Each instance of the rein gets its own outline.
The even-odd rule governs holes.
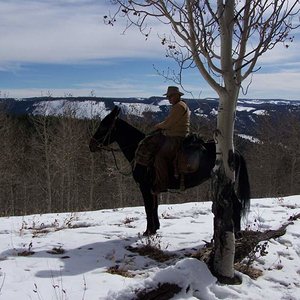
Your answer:
[[[130,163],[129,161],[131,167],[131,171],[130,171],[126,173],[122,171],[118,165],[117,160],[115,153],[116,152],[121,152],[121,149],[115,148],[108,146],[97,146],[98,150],[100,151],[104,150],[105,151],[111,152],[113,157],[115,166],[117,170],[120,174],[124,176],[128,176],[132,174],[132,169],[134,162],[134,160],[133,159]]]
[[[115,148],[114,148],[110,146],[99,145],[96,147],[100,150],[99,151],[103,150],[111,152],[113,157],[115,166],[117,170],[121,175],[126,176],[132,175],[132,171],[134,163],[134,159],[131,161],[129,163],[131,167],[131,169],[130,171],[125,173],[126,172],[121,171],[121,170],[118,165],[116,157],[115,152],[119,152],[123,150]],[[104,137],[103,141],[107,139],[110,140],[110,135],[111,137],[112,132],[115,128],[115,124],[118,117],[115,117],[112,124],[107,132]],[[95,141],[97,141],[96,138]],[[128,147],[130,147],[129,145]]]
[[[118,167],[117,160],[115,154],[115,152],[116,150],[112,148],[111,147],[111,152],[114,159],[115,166],[119,173],[124,176],[130,176],[132,173],[132,169],[134,162],[134,160],[130,162],[128,163],[130,163],[130,167],[131,167],[130,171],[126,173],[120,170],[119,165]]]

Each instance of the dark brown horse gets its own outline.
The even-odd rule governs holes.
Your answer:
[[[101,122],[95,134],[91,139],[89,146],[92,152],[98,151],[116,141],[126,158],[131,164],[134,160],[136,150],[139,144],[145,137],[143,133],[118,117],[119,116],[120,108],[116,106]],[[157,195],[153,195],[151,191],[154,180],[153,171],[149,168],[139,164],[135,164],[132,171],[134,179],[138,184],[143,197],[147,220],[147,227],[144,235],[155,234],[160,227],[158,215],[158,200]],[[250,196],[250,189],[247,170],[244,158],[236,151],[235,158],[237,194],[233,202],[233,219],[236,232],[240,231],[240,223],[241,217],[245,212],[249,206]],[[214,142],[203,143],[204,147],[198,148],[201,153],[201,160],[199,169],[193,173],[185,175],[184,182],[185,188],[193,187],[198,185],[209,179],[215,163],[216,152]],[[179,180],[173,179],[171,189],[180,188],[180,184]]]

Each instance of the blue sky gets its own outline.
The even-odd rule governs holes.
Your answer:
[[[0,90],[2,96],[17,97],[32,97],[44,95],[63,96],[69,94],[76,96],[88,96],[92,93],[99,97],[146,97],[163,94],[167,86],[172,84],[159,75],[155,69],[165,70],[174,63],[165,58],[165,51],[157,37],[156,32],[164,32],[165,27],[161,24],[153,24],[152,34],[147,41],[134,29],[122,34],[124,27],[120,22],[114,27],[103,25],[103,16],[107,14],[111,8],[108,0],[0,0]],[[253,81],[246,96],[240,94],[240,97],[255,98],[271,98],[300,99],[300,37],[298,33],[295,40],[287,50],[282,44],[275,48],[259,61],[260,70],[254,74]],[[215,93],[202,79],[199,73],[191,70],[184,74],[184,87],[193,93],[193,97],[216,97]]]

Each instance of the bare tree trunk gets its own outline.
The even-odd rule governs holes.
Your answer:
[[[44,172],[45,180],[41,178],[41,185],[45,192],[47,199],[47,212],[51,212],[52,208],[53,194],[53,167],[52,152],[51,137],[53,137],[53,132],[51,132],[51,125],[49,119],[46,114],[46,107],[43,115],[31,117],[38,136],[37,143],[37,148],[40,152],[40,154],[43,158],[43,164],[42,171]]]
[[[93,155],[90,155],[90,163],[89,176],[90,180],[89,195],[89,202],[88,206],[89,210],[92,210],[93,208],[94,203],[95,185],[95,159]]]
[[[234,96],[232,97],[224,93],[220,97],[217,125],[217,129],[215,134],[216,148],[216,163],[213,172],[213,202],[214,224],[214,237],[215,249],[213,266],[216,274],[221,277],[232,278],[234,277],[234,267],[235,243],[234,228],[232,218],[232,207],[234,192],[234,180],[235,176],[233,155],[234,151],[233,140],[234,116],[235,112],[235,105]]]
[[[290,183],[290,192],[289,190],[290,195],[294,195],[293,194],[295,190],[295,178],[297,177],[296,173],[296,169],[297,163],[298,160],[296,156],[293,156],[291,159],[291,166]]]
[[[46,119],[43,125],[44,145],[45,162],[46,166],[45,172],[46,172],[47,193],[48,197],[47,202],[47,211],[50,212],[52,211],[52,186],[51,169],[50,150],[49,139],[49,135],[47,126],[46,121]]]

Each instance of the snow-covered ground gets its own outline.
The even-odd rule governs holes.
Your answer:
[[[207,268],[205,264],[194,258],[188,258],[187,254],[195,252],[211,239],[213,218],[210,202],[194,202],[178,205],[160,205],[161,228],[158,235],[150,239],[139,236],[145,228],[145,216],[143,207],[137,207],[89,212],[37,215],[0,218],[0,299],[8,300],[25,299],[66,299],[77,300],[116,299],[120,300],[133,299],[137,290],[156,287],[160,283],[168,282],[178,284],[183,289],[172,300],[187,299],[273,299],[300,299],[300,220],[295,221],[287,227],[287,233],[279,238],[270,240],[267,245],[267,256],[258,256],[253,265],[263,271],[263,275],[254,281],[246,275],[239,273],[243,281],[241,285],[219,285]],[[300,213],[300,195],[282,198],[262,199],[252,200],[250,214],[243,224],[244,228],[255,230],[277,229],[288,221],[289,217]],[[129,247],[141,247],[149,243],[169,254],[176,255],[164,262],[158,262],[150,258],[131,251]],[[129,277],[108,273],[108,268],[126,273]]]

